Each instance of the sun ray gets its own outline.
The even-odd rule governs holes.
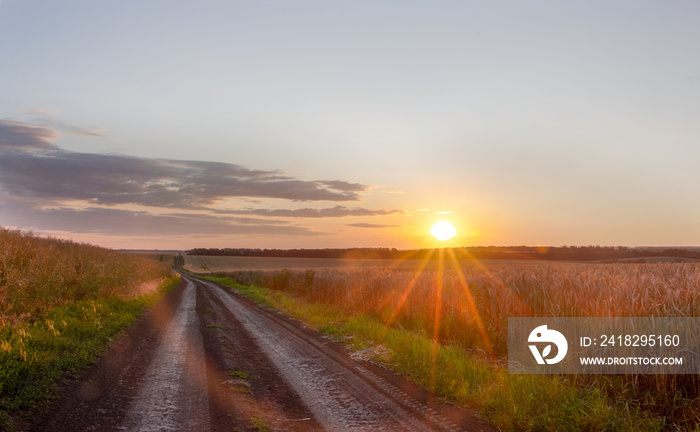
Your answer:
[[[372,277],[362,283],[358,284],[355,288],[350,291],[347,296],[350,300],[368,287],[374,281],[378,280],[391,271],[399,267],[399,265],[405,261],[409,260],[414,255],[419,252],[414,250],[409,252],[398,259],[392,261],[389,266],[381,266],[382,270],[377,272],[372,272]]]
[[[418,269],[415,273],[411,281],[403,292],[390,317],[386,323],[381,338],[382,340],[386,333],[400,312],[417,282],[425,270],[431,259],[435,249],[431,249],[421,262],[421,263]]]
[[[462,287],[468,303],[469,311],[475,320],[482,339],[487,352],[490,357],[493,357],[493,350],[491,342],[485,329],[480,315],[465,276],[460,266],[453,250],[449,248],[448,252],[450,255],[450,260],[459,279],[461,288]]]
[[[490,268],[465,249],[457,249],[457,251],[463,254],[468,259],[479,267],[496,286],[500,289],[503,294],[511,299],[518,307],[519,316],[533,316],[531,308],[520,298],[513,293],[511,289],[504,285],[500,279],[494,275]],[[462,273],[462,279],[464,276],[460,268],[460,273]],[[455,254],[453,250],[452,252],[453,256]],[[457,262],[460,260],[457,257]]]
[[[433,328],[433,334],[431,358],[430,383],[430,390],[434,393],[436,389],[437,366],[439,343],[439,337],[441,320],[442,304],[442,293],[444,278],[444,249],[440,248],[438,256],[438,267],[436,275],[435,294],[435,306]]]

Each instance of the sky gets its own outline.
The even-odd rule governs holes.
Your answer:
[[[351,1],[5,0],[0,3],[0,225],[115,248],[183,250],[196,247],[301,248],[526,245],[700,246],[700,25],[700,3],[693,1],[558,1],[355,0]],[[441,244],[429,235],[430,225],[442,219],[454,223],[458,236]]]

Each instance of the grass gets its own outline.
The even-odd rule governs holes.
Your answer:
[[[687,263],[625,264],[538,263],[483,264],[477,261],[457,261],[445,253],[441,259],[434,259],[424,265],[375,267],[301,269],[238,271],[217,274],[242,284],[263,286],[317,303],[332,305],[349,314],[372,316],[389,328],[401,328],[428,335],[446,345],[456,345],[476,353],[484,353],[492,362],[505,363],[507,355],[507,321],[509,317],[533,316],[588,317],[604,316],[633,317],[661,316],[684,317],[700,317],[700,265]],[[670,423],[683,426],[700,424],[700,375],[665,375],[610,376],[603,380],[598,376],[578,376],[570,379],[585,388],[597,387],[613,398],[620,396],[632,404],[656,416],[670,418]]]
[[[11,323],[29,320],[42,311],[76,301],[95,299],[113,296],[128,297],[137,295],[143,283],[172,277],[170,267],[164,263],[138,256],[71,241],[36,236],[30,233],[0,228],[0,319]]]
[[[229,370],[228,372],[227,370],[227,375],[232,377],[239,378],[245,380],[255,379],[254,377],[250,376],[247,372],[240,370]]]
[[[250,420],[252,428],[257,431],[260,432],[266,432],[270,430],[269,426],[268,425],[265,421],[265,420],[259,417],[252,417]]]
[[[230,388],[235,391],[241,393],[250,393],[250,388],[251,386],[249,381],[257,378],[250,375],[246,372],[241,370],[231,370],[227,371],[227,376],[234,378],[234,380],[229,380]]]
[[[359,267],[374,268],[385,267],[389,263],[395,264],[405,268],[416,268],[421,262],[417,260],[410,260],[399,262],[389,260],[371,259],[346,259],[324,258],[299,258],[277,257],[253,257],[231,256],[210,256],[184,255],[184,269],[196,273],[204,273],[238,271],[255,269],[256,270],[281,270],[286,268],[292,270],[299,270],[329,268],[355,268]]]
[[[205,326],[207,327],[205,328],[211,328],[224,329],[226,328],[220,325],[214,324],[209,324]]]
[[[93,363],[96,356],[101,353],[116,334],[128,327],[138,318],[144,309],[160,299],[162,293],[178,283],[178,278],[164,283],[157,292],[148,296],[132,299],[109,298],[80,301],[54,308],[40,313],[33,322],[28,322],[11,328],[7,327],[0,330],[0,404],[0,412],[7,414],[31,411],[46,404],[57,390],[57,382],[65,376],[75,376],[87,366]]]
[[[57,383],[65,377],[75,376],[95,359],[118,333],[132,324],[145,309],[160,299],[165,291],[175,286],[179,280],[167,265],[161,262],[88,245],[58,239],[38,237],[30,233],[0,229],[0,430],[11,430],[13,416],[28,416],[40,408],[56,394]]]
[[[174,253],[162,252],[157,252],[135,251],[126,251],[127,254],[133,255],[164,263],[170,266],[175,266],[175,261],[176,256]]]
[[[640,393],[622,376],[586,376],[508,375],[506,366],[480,350],[467,347],[455,341],[436,344],[429,329],[396,325],[387,326],[380,313],[359,311],[326,302],[312,301],[292,291],[241,285],[228,276],[208,276],[207,279],[232,287],[255,300],[260,300],[304,321],[313,327],[349,342],[356,350],[379,345],[386,347],[391,354],[388,360],[382,361],[425,387],[454,402],[474,408],[485,418],[503,430],[516,431],[629,431],[699,430],[692,420],[698,405],[695,399],[683,398],[673,401],[688,417],[681,415],[672,420],[648,407],[662,402],[658,399],[649,403],[635,399]]]

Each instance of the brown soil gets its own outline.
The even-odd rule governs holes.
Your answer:
[[[450,430],[493,431],[497,430],[477,419],[470,411],[439,402],[428,393],[394,373],[372,363],[353,360],[346,348],[278,312],[267,309],[212,283],[187,278],[114,343],[95,365],[78,378],[64,383],[60,397],[43,413],[21,429],[34,431],[191,430],[231,431],[412,430]]]

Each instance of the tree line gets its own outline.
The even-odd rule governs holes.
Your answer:
[[[472,247],[444,248],[448,252],[460,258],[526,260],[596,261],[613,262],[634,260],[639,261],[651,257],[670,257],[680,260],[688,259],[692,260],[700,259],[700,249],[682,248],[653,248],[614,246],[569,246],[547,247],[521,246],[478,246]],[[196,248],[186,252],[190,255],[258,257],[319,258],[354,259],[419,259],[434,258],[438,256],[432,249],[399,250],[395,248],[336,248],[314,249],[267,249],[245,248]]]

